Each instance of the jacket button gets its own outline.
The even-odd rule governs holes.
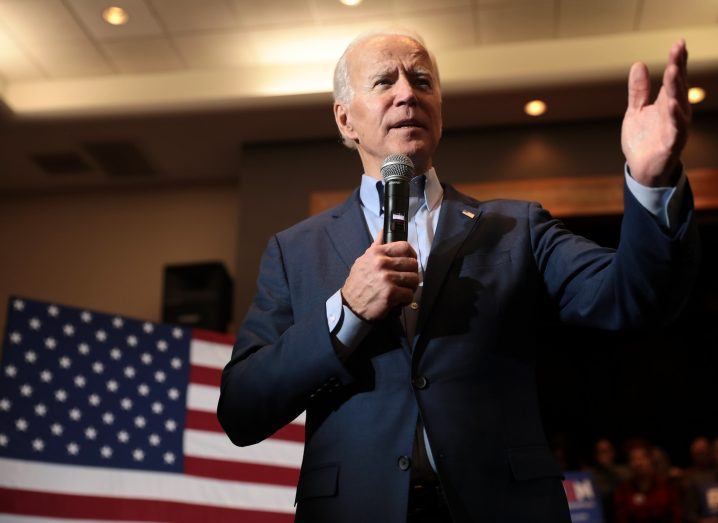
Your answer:
[[[422,376],[417,376],[419,377],[416,377],[412,380],[415,387],[419,389],[425,389],[428,385],[428,381],[426,377]]]
[[[404,471],[408,470],[411,466],[411,460],[409,457],[405,456],[400,456],[398,460],[398,467],[403,471]]]

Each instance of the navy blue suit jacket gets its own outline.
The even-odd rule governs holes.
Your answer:
[[[679,312],[697,271],[698,249],[690,187],[686,186],[681,222],[673,233],[663,229],[626,189],[620,246],[614,251],[573,234],[536,203],[505,200],[478,202],[447,185],[426,273],[416,337],[411,348],[396,318],[378,322],[345,365],[337,358],[327,325],[325,301],[342,286],[354,261],[371,243],[356,190],[344,204],[304,221],[272,237],[261,261],[257,295],[239,331],[230,362],[223,372],[218,417],[233,443],[242,446],[262,441],[306,410],[306,444],[297,493],[297,522],[405,522],[410,471],[399,466],[400,456],[411,456],[414,430],[421,414],[454,521],[569,522],[560,471],[547,446],[539,414],[534,374],[536,326],[549,302],[563,321],[611,330],[663,324]]]

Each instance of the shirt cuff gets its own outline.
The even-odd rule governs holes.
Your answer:
[[[347,306],[343,304],[343,302],[340,289],[326,301],[327,324],[336,350],[342,361],[345,361],[358,346],[371,329],[371,325],[360,318]]]
[[[624,169],[627,187],[642,206],[655,216],[662,225],[669,229],[676,225],[681,210],[680,205],[686,182],[685,170],[682,173],[675,187],[650,187],[642,185],[632,177],[627,162]]]

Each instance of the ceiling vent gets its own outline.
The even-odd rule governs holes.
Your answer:
[[[156,175],[157,173],[149,161],[144,155],[133,143],[125,141],[112,141],[110,142],[92,142],[84,144],[84,149],[96,164],[111,177],[142,177]]]
[[[31,159],[46,175],[65,175],[80,174],[89,172],[93,169],[80,155],[74,152],[65,152],[61,153],[55,153],[35,154],[31,155]]]

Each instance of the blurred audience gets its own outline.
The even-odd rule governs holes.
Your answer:
[[[616,450],[613,444],[610,440],[604,438],[599,440],[594,444],[593,465],[588,469],[593,475],[595,481],[595,485],[601,500],[604,514],[613,514],[613,496],[615,488],[622,482],[629,478],[629,471],[627,467],[616,462]]]
[[[694,439],[691,444],[690,448],[691,466],[685,470],[682,484],[684,496],[685,518],[686,523],[702,523],[709,520],[704,519],[703,514],[702,499],[705,488],[710,484],[718,481],[718,474],[714,457],[714,450],[708,438],[702,436]]]
[[[682,509],[678,490],[666,478],[659,475],[652,459],[652,447],[643,442],[633,444],[628,451],[628,462],[631,476],[617,487],[614,494],[614,522],[619,523],[681,523]]]

